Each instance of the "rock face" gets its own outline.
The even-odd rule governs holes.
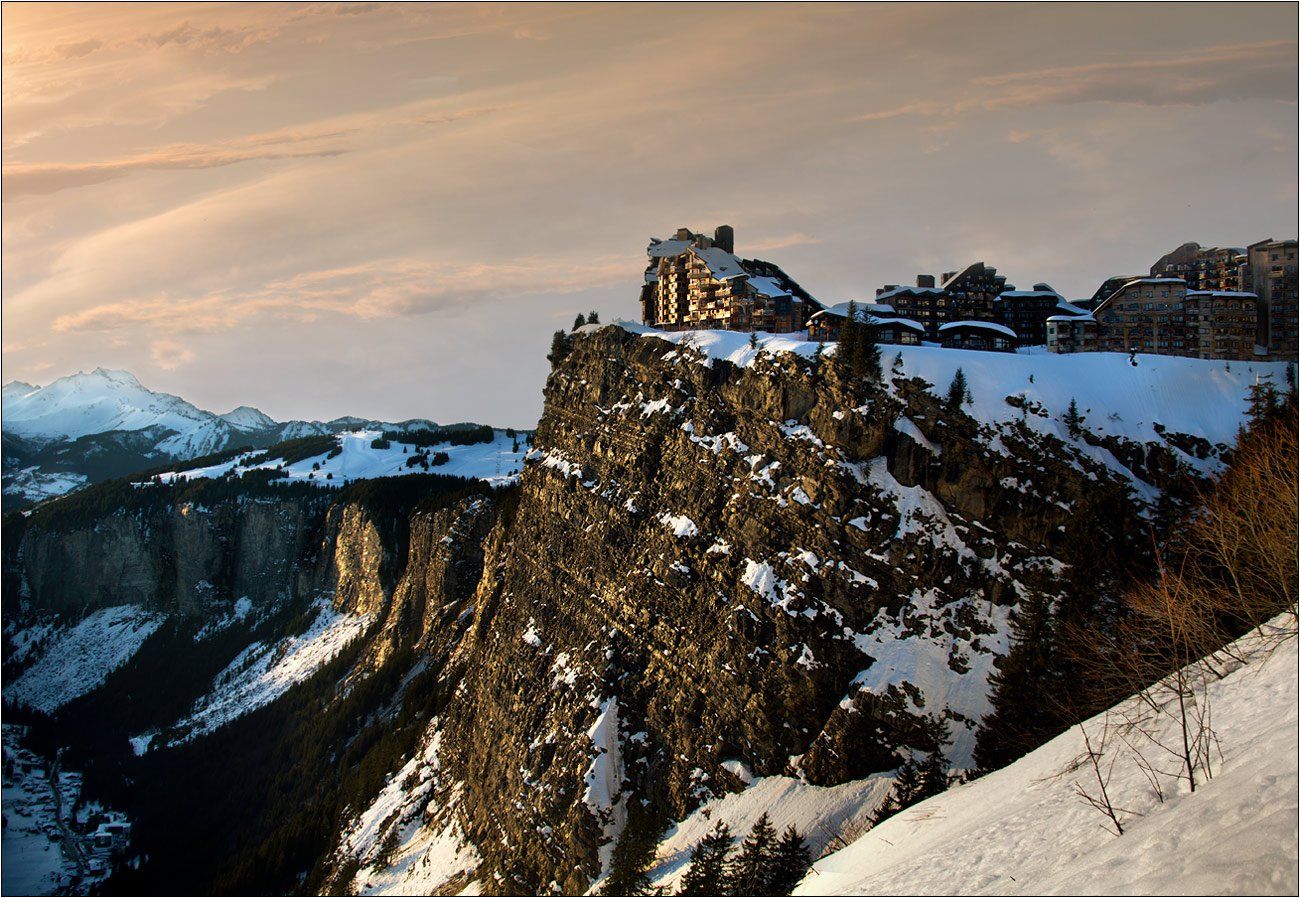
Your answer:
[[[31,606],[64,611],[127,601],[186,614],[202,614],[208,595],[262,601],[332,591],[337,608],[375,616],[352,678],[363,678],[408,651],[441,696],[420,745],[369,808],[351,809],[326,866],[331,892],[385,880],[400,891],[479,883],[490,892],[583,891],[605,870],[631,801],[641,802],[660,821],[679,819],[712,794],[741,788],[750,776],[783,773],[830,785],[895,767],[905,755],[939,751],[956,767],[969,767],[996,659],[1008,649],[1011,618],[1025,602],[1087,606],[1104,597],[1147,543],[1147,510],[1133,497],[1132,475],[1160,488],[1188,473],[1168,448],[1052,436],[1017,420],[993,428],[946,406],[929,385],[888,368],[880,381],[851,381],[831,361],[767,354],[744,369],[613,326],[580,334],[547,383],[545,413],[520,484],[509,492],[388,518],[363,504],[248,501],[105,516],[77,529],[29,526],[6,563],[7,582],[20,581]]]
[[[22,596],[35,608],[76,614],[101,606],[129,604],[186,615],[206,615],[244,595],[261,607],[304,587],[299,578],[313,579],[324,502],[308,500],[232,500],[209,507],[185,504],[111,513],[78,523],[47,526],[39,515],[24,531],[15,561]]]
[[[455,655],[462,678],[436,728],[436,789],[425,813],[425,830],[461,832],[482,860],[477,875],[487,887],[515,893],[550,887],[578,893],[603,871],[630,800],[647,801],[662,820],[678,819],[710,794],[742,787],[741,774],[792,773],[825,785],[896,767],[903,752],[942,750],[956,766],[970,766],[973,737],[988,707],[988,674],[1008,643],[1008,615],[1027,597],[1088,603],[1122,570],[1140,520],[1125,480],[1082,450],[1015,425],[996,432],[944,407],[924,383],[890,378],[888,385],[848,383],[832,364],[774,355],[742,370],[613,327],[582,336],[546,385],[546,409],[513,515],[489,537],[473,627]]]

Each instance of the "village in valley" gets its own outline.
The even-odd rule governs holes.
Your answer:
[[[28,894],[69,893],[104,880],[123,859],[130,842],[131,824],[124,813],[102,808],[97,802],[82,799],[82,773],[62,768],[59,758],[40,757],[23,744],[28,727],[6,722],[3,729],[4,811],[3,817],[4,841],[3,890],[5,894]]]
[[[1189,242],[1156,260],[1147,274],[1107,276],[1090,298],[1068,300],[1044,282],[1019,290],[992,266],[978,261],[939,276],[918,274],[913,285],[885,284],[871,298],[823,305],[774,262],[736,256],[734,228],[722,224],[711,236],[680,227],[670,239],[651,238],[640,300],[643,324],[665,331],[708,329],[773,333],[807,332],[811,341],[835,342],[849,316],[867,325],[879,344],[931,344],[950,348],[1012,352],[1029,347],[1044,347],[1052,353],[1123,352],[1228,360],[1297,361],[1297,241],[1265,239],[1244,247],[1205,247]]]

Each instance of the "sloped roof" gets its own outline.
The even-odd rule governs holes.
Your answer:
[[[691,248],[691,241],[685,240],[669,239],[650,243],[647,248],[647,255],[651,258],[670,258],[680,255]]]
[[[962,327],[969,327],[990,330],[1013,338],[1017,338],[1017,334],[1011,328],[993,322],[972,320],[959,321],[949,322],[941,325],[938,329],[941,332]]]
[[[728,280],[748,275],[741,263],[740,259],[733,254],[718,247],[700,248],[692,247],[691,251],[704,262],[711,276],[718,280]]]
[[[940,287],[921,287],[903,285],[876,295],[877,301],[898,295],[904,295],[943,294],[947,293],[947,289]]]
[[[749,285],[760,295],[771,298],[790,296],[790,291],[785,289],[774,278],[763,276],[755,276],[751,275],[748,281]]]
[[[896,315],[896,310],[892,305],[880,303],[857,303],[860,318],[869,315],[873,316],[884,315]],[[847,319],[850,302],[842,302],[814,313],[813,318],[823,314],[828,314]]]

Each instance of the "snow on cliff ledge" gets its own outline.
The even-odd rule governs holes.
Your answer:
[[[919,377],[932,384],[935,392],[944,395],[958,368],[965,373],[972,399],[963,409],[981,423],[993,425],[1022,418],[1022,411],[1006,402],[1006,397],[1019,395],[1043,407],[1052,418],[1062,417],[1073,399],[1087,429],[1100,435],[1114,435],[1140,442],[1162,442],[1156,423],[1169,432],[1200,436],[1214,444],[1232,445],[1247,410],[1249,389],[1258,376],[1269,376],[1280,387],[1284,384],[1285,362],[1225,361],[1138,354],[1133,365],[1127,354],[1104,352],[1053,355],[1038,347],[1011,353],[942,348],[934,345],[907,346],[881,345],[881,360],[888,379]],[[748,333],[710,330],[667,332],[620,320],[616,325],[632,333],[693,349],[709,365],[719,359],[747,368],[762,354],[791,353],[811,360],[822,345],[805,339],[806,333],[756,335],[757,347],[751,347]],[[822,346],[823,355],[834,354],[836,343]],[[583,331],[596,331],[601,325],[588,325]],[[673,349],[669,357],[687,358]]]

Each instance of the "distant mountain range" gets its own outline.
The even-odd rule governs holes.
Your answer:
[[[221,415],[206,411],[175,395],[150,390],[128,371],[99,368],[63,377],[43,387],[15,380],[5,385],[2,392],[3,487],[6,509],[64,493],[81,486],[148,468],[241,446],[266,447],[287,439],[362,429],[398,430],[403,431],[469,428],[474,424],[439,425],[427,419],[388,422],[348,416],[326,421],[298,420],[278,422],[256,408],[243,405]]]

